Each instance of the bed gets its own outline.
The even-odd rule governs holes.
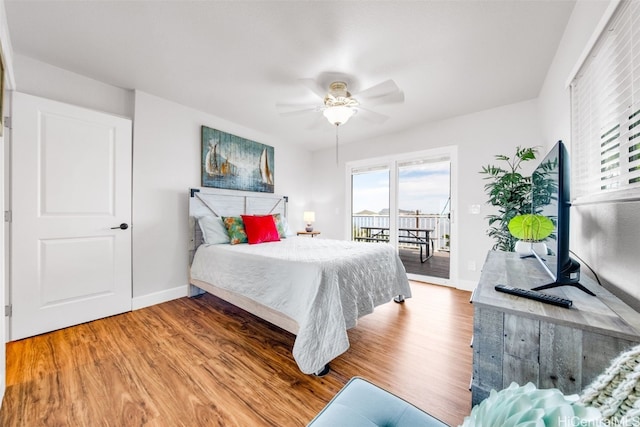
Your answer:
[[[347,330],[355,326],[359,317],[371,313],[376,306],[395,300],[401,302],[412,295],[404,268],[394,248],[389,245],[303,237],[286,231],[287,198],[278,195],[202,188],[190,190],[190,226],[193,232],[191,242],[190,295],[194,296],[203,291],[210,293],[278,326],[296,335],[292,352],[299,369],[306,374],[322,374],[328,372],[329,362],[349,349]],[[254,244],[229,244],[211,238],[206,223],[219,217],[244,215],[280,215],[285,233],[280,240]],[[214,242],[220,244],[206,244],[205,240]]]

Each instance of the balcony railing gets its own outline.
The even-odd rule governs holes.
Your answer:
[[[434,249],[437,251],[449,251],[450,227],[449,214],[438,215],[440,214],[402,214],[398,216],[398,228],[411,228],[430,229],[434,231],[429,235],[434,243]],[[352,238],[361,237],[366,236],[365,231],[360,227],[378,227],[389,228],[389,215],[372,214],[370,215],[356,215],[352,216]],[[399,246],[413,246],[409,243],[400,243]]]

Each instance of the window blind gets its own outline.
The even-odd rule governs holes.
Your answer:
[[[630,193],[640,195],[640,127],[640,2],[626,1],[621,3],[577,74],[571,85],[572,141],[572,190],[574,199],[595,197],[609,201],[628,198]]]

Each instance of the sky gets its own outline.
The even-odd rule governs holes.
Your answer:
[[[438,214],[442,212],[448,213],[450,207],[447,203],[449,196],[449,162],[439,162],[400,167],[399,172],[399,209],[414,211],[419,209],[421,213],[430,214]],[[376,212],[389,207],[389,170],[359,173],[353,176],[353,212],[356,213],[365,210]]]

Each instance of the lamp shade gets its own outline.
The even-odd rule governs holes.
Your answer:
[[[310,223],[315,221],[315,212],[311,211],[305,211],[303,214],[303,218],[305,222]]]
[[[323,114],[332,125],[341,125],[346,123],[349,119],[357,111],[352,108],[344,106],[335,106],[327,108],[323,111]]]

